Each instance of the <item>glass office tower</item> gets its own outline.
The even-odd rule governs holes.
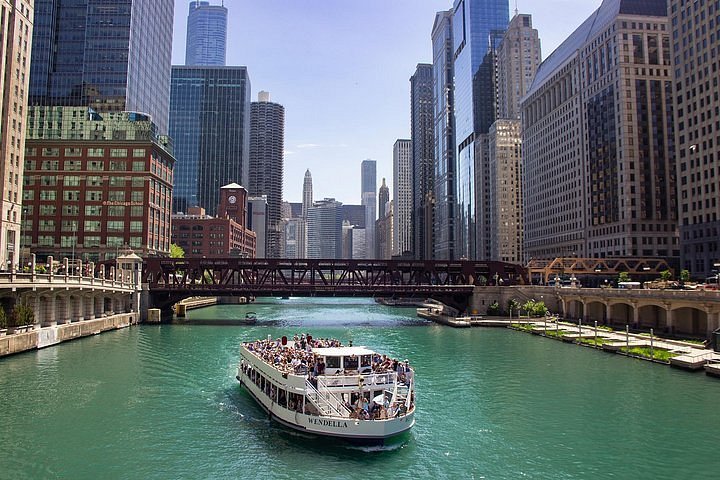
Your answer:
[[[201,206],[211,215],[215,215],[218,203],[220,188],[228,183],[248,184],[250,118],[250,82],[246,67],[205,67],[173,66],[172,71],[170,126],[170,134],[174,141],[176,162],[173,212],[186,212],[189,206]]]
[[[185,64],[189,66],[226,66],[227,9],[222,5],[211,5],[209,1],[192,0],[189,6],[189,11],[187,23],[186,52]]]
[[[30,75],[29,104],[43,106],[89,106],[100,112],[135,111],[150,115],[162,135],[168,132],[169,98],[174,0],[68,0],[61,2],[54,0],[36,0]]]
[[[476,76],[489,49],[491,36],[496,36],[505,30],[509,22],[509,5],[507,0],[455,0],[453,11],[453,38],[455,85],[455,141],[457,157],[457,198],[458,204],[457,257],[477,258],[476,233],[476,181],[479,180],[475,167],[475,136],[488,131],[479,131],[478,121],[482,116],[478,106],[486,104],[477,95],[491,95],[495,93],[473,88]]]

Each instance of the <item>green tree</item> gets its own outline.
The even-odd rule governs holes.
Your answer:
[[[541,301],[542,302],[535,302],[535,304],[533,308],[533,315],[541,317],[541,316],[545,316],[548,311],[548,310],[545,304]]]
[[[524,310],[528,316],[528,317],[532,315],[534,311],[536,302],[533,300],[529,300],[522,305],[522,310]]]
[[[0,328],[7,328],[8,324],[8,320],[7,315],[4,308],[0,305]]]
[[[495,301],[488,307],[487,311],[487,315],[492,316],[496,316],[500,315],[500,307],[499,302]]]
[[[520,306],[519,302],[518,302],[514,299],[510,299],[509,301],[508,299],[507,307],[509,312],[509,316],[512,317],[514,311],[515,312],[519,314]]]
[[[10,318],[10,326],[14,327],[19,326],[30,325],[34,323],[35,317],[33,309],[28,305],[24,303],[16,303],[11,313]]]
[[[185,253],[182,247],[173,243],[173,244],[170,245],[170,257],[173,258],[184,258],[185,254]]]
[[[685,269],[682,269],[680,273],[680,279],[682,283],[688,282],[690,279],[690,274],[689,270]]]
[[[618,283],[625,282],[630,282],[631,280],[631,278],[627,272],[620,272],[617,278]]]
[[[672,279],[672,272],[668,269],[664,270],[663,270],[660,275],[660,279],[663,281],[668,281]]]

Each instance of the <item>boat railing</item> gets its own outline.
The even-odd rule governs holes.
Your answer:
[[[349,387],[358,387],[361,382],[365,387],[374,386],[382,386],[395,384],[397,380],[397,372],[382,373],[366,375],[324,375],[318,377],[318,384],[326,388]]]
[[[320,412],[326,415],[334,415],[340,417],[349,417],[350,410],[343,404],[343,402],[332,393],[326,390],[322,393],[314,387],[312,383],[308,380],[306,383],[306,387],[307,397],[313,402]]]

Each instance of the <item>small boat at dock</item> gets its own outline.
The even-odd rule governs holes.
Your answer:
[[[415,421],[414,371],[406,361],[402,362],[363,346],[345,346],[335,339],[316,339],[306,335],[289,340],[285,337],[241,343],[240,360],[236,378],[272,419],[287,427],[307,433],[338,438],[360,443],[380,444],[411,429]]]

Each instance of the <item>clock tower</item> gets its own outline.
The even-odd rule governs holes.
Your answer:
[[[220,200],[218,207],[218,217],[231,219],[242,226],[246,226],[247,204],[247,192],[245,188],[236,183],[232,183],[225,186],[221,187]]]

